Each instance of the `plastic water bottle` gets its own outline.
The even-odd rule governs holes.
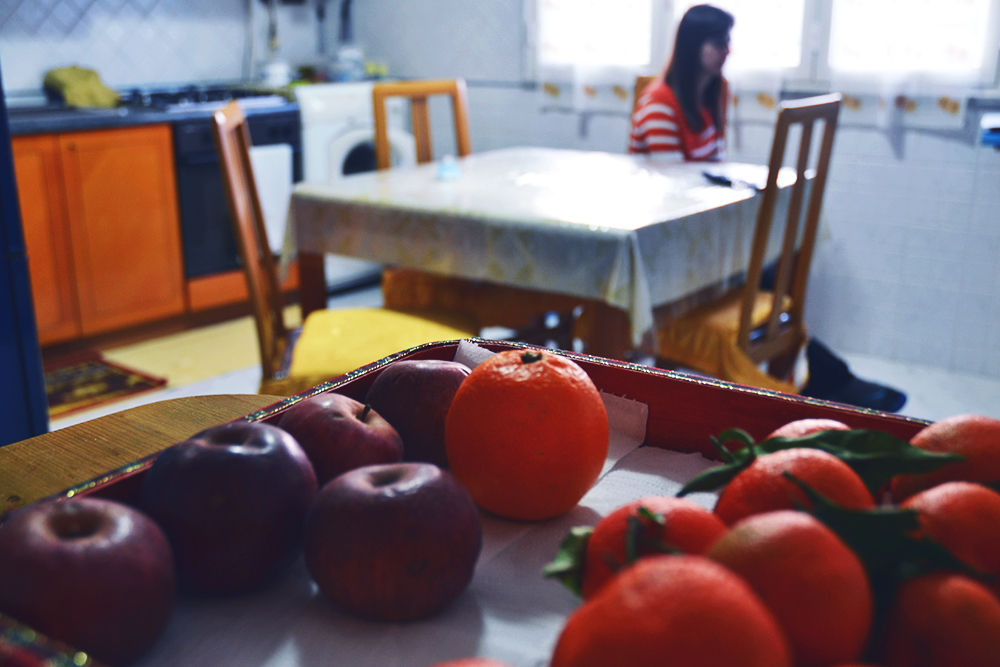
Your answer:
[[[449,154],[442,157],[437,168],[437,179],[441,181],[451,181],[458,180],[461,176],[461,170],[455,157]]]

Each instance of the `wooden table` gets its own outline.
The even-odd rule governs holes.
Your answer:
[[[261,395],[218,395],[179,398],[143,405],[1,447],[0,452],[0,520],[8,512],[97,477],[161,450],[206,428],[250,414],[285,399],[281,397]]]
[[[513,148],[473,154],[458,160],[460,176],[445,179],[435,163],[355,175],[327,184],[301,184],[294,189],[283,260],[298,256],[303,314],[326,306],[322,253],[333,253],[442,274],[594,300],[620,311],[631,347],[655,352],[654,309],[743,277],[757,216],[756,190],[712,185],[702,172],[707,168],[736,180],[764,184],[767,167],[732,163],[663,164],[644,156],[542,148]],[[794,170],[778,179],[783,188],[794,182]],[[773,242],[772,256],[777,256],[778,244]]]

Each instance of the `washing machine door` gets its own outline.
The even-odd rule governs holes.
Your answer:
[[[355,173],[375,170],[374,129],[370,126],[362,126],[346,130],[332,139],[327,147],[327,172],[331,180]],[[416,164],[415,138],[411,134],[391,127],[388,132],[393,166],[407,166]]]

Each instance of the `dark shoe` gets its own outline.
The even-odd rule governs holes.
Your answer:
[[[907,399],[905,394],[895,389],[858,378],[851,373],[845,362],[837,357],[818,341],[810,340],[806,352],[809,369],[809,378],[802,392],[804,396],[848,404],[854,406],[888,412],[896,412],[902,408]]]

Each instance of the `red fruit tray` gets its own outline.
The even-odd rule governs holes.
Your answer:
[[[551,559],[570,526],[592,524],[617,506],[646,495],[674,493],[691,476],[711,465],[716,455],[710,438],[729,428],[742,428],[758,441],[783,424],[801,418],[836,418],[854,428],[882,430],[907,440],[926,425],[925,421],[578,354],[550,351],[576,360],[605,396],[612,428],[611,453],[600,480],[575,510],[560,518],[541,522],[517,522],[484,515],[484,546],[472,585],[447,610],[432,619],[406,624],[371,623],[351,618],[323,601],[300,560],[289,574],[261,593],[222,600],[180,599],[164,637],[138,665],[261,665],[288,667],[317,664],[425,667],[441,661],[478,654],[526,667],[545,665],[563,622],[579,601],[554,581],[541,578],[541,567]],[[513,343],[476,339],[429,344],[403,351],[246,416],[248,420],[276,423],[282,412],[303,399],[324,392],[338,392],[362,401],[371,383],[386,366],[403,359],[453,359],[470,351],[476,354],[531,347]],[[79,664],[80,656],[54,650],[51,643],[0,615],[0,665]],[[156,454],[58,494],[63,497],[85,494],[132,502]],[[711,508],[712,494],[693,494],[695,498]],[[18,662],[4,662],[16,647]]]

